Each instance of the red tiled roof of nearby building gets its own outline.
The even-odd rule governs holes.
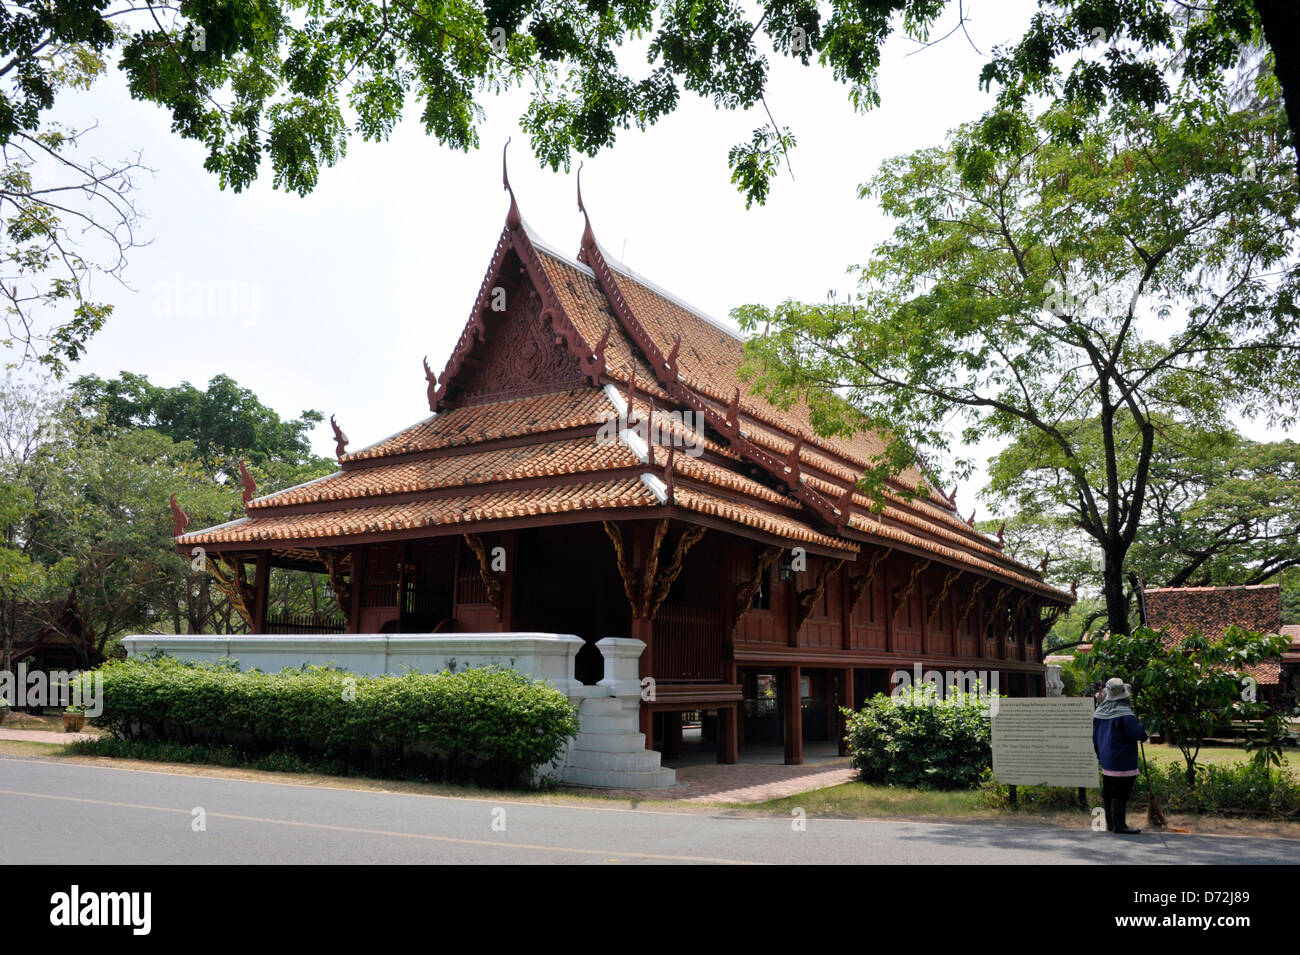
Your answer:
[[[1178,642],[1195,632],[1211,638],[1221,637],[1228,626],[1236,626],[1246,631],[1277,634],[1283,629],[1281,623],[1281,587],[1273,585],[1218,586],[1146,589],[1143,593],[1145,620],[1152,629],[1164,631],[1170,643]],[[1279,662],[1274,659],[1245,669],[1262,685],[1277,684],[1280,678]]]

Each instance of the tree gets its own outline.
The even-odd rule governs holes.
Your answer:
[[[1290,441],[1254,442],[1233,429],[1197,430],[1174,421],[1154,419],[1158,435],[1152,451],[1144,511],[1128,558],[1126,580],[1133,586],[1194,586],[1256,584],[1271,580],[1289,568],[1300,566],[1300,446]],[[1016,513],[1006,524],[1007,552],[1029,564],[1050,553],[1049,578],[1065,587],[1089,580],[1099,555],[1094,542],[1080,531],[1083,519],[1072,483],[1062,480],[1054,461],[1036,459],[1033,440],[1015,442],[990,460],[990,481],[981,495]],[[1090,474],[1102,475],[1101,443],[1094,440],[1081,445]],[[1063,619],[1055,629],[1064,635]]]
[[[1280,716],[1265,702],[1255,699],[1253,680],[1246,675],[1246,667],[1281,654],[1290,642],[1281,636],[1250,633],[1230,625],[1221,637],[1211,638],[1196,632],[1174,643],[1164,634],[1141,626],[1130,635],[1112,634],[1097,643],[1086,658],[1092,680],[1100,682],[1122,673],[1133,688],[1133,707],[1151,733],[1162,735],[1179,747],[1185,761],[1188,786],[1194,788],[1196,761],[1204,741],[1227,728],[1234,719],[1257,722],[1257,735],[1251,740],[1257,762],[1280,764],[1280,748],[1287,735]]]
[[[97,58],[116,47],[131,95],[169,109],[174,131],[207,147],[206,167],[237,192],[256,179],[262,157],[269,158],[276,186],[304,194],[314,189],[321,168],[341,160],[352,134],[369,141],[387,139],[412,97],[421,100],[420,123],[442,143],[458,150],[477,146],[483,95],[530,83],[536,93],[522,120],[538,157],[553,168],[567,167],[573,152],[591,155],[614,144],[619,130],[650,127],[677,108],[683,92],[698,94],[731,111],[763,107],[767,121],[728,153],[734,181],[750,202],[761,202],[795,137],[771,115],[766,98],[773,55],[829,70],[860,111],[878,105],[881,47],[897,31],[922,45],[967,32],[964,0],[768,0],[749,6],[734,0],[591,0],[576,4],[539,0],[431,5],[404,0],[261,3],[244,0],[149,4],[51,0],[43,5],[19,3],[0,17],[0,41],[11,56],[0,72],[15,79],[14,90],[0,101],[0,141],[37,130],[59,80],[47,57],[55,49]],[[1072,106],[1096,110],[1109,101],[1148,108],[1169,101],[1176,84],[1213,85],[1247,52],[1266,44],[1272,49],[1286,95],[1300,104],[1289,26],[1298,18],[1283,0],[1210,0],[1198,5],[1157,0],[1045,0],[1018,43],[994,52],[980,80],[1002,91],[985,129],[995,139],[1015,123],[1026,98],[1047,91]],[[619,52],[646,39],[644,66]]]
[[[174,387],[153,386],[145,376],[123,371],[116,380],[106,381],[94,375],[83,376],[72,383],[73,395],[88,412],[102,416],[102,427],[107,429],[148,428],[174,440],[191,442],[200,459],[211,469],[218,466],[231,481],[236,477],[237,460],[242,456],[261,468],[277,463],[293,468],[310,466],[316,469],[330,465],[328,460],[311,454],[309,431],[325,419],[320,411],[306,409],[297,419],[283,420],[275,410],[261,403],[254,393],[225,375],[215,375],[203,391],[186,382]]]
[[[781,403],[804,395],[819,431],[830,434],[873,428],[886,437],[885,448],[864,477],[864,490],[876,492],[887,477],[951,447],[950,422],[960,420],[965,444],[988,439],[1013,442],[1000,461],[1010,473],[1019,462],[1025,493],[1070,499],[1079,525],[1105,557],[1102,586],[1111,632],[1128,630],[1124,562],[1141,526],[1160,421],[1174,420],[1189,428],[1222,428],[1224,408],[1279,424],[1293,424],[1300,391],[1300,270],[1294,257],[1297,190],[1281,110],[1230,111],[1221,98],[1181,100],[1158,113],[1116,107],[1089,122],[1077,147],[1051,136],[1060,111],[1048,111],[1006,152],[991,151],[969,124],[951,135],[947,144],[890,160],[864,189],[898,222],[892,238],[877,247],[852,300],[742,307],[732,313],[751,337],[747,367],[754,389]],[[957,461],[957,474],[970,474],[970,461]]]
[[[14,93],[0,93],[0,229],[6,242],[0,253],[0,291],[5,329],[0,344],[18,353],[20,361],[33,360],[59,375],[80,357],[88,340],[111,315],[112,306],[93,297],[91,286],[95,274],[121,280],[129,249],[136,246],[140,215],[132,197],[135,175],[145,170],[137,157],[110,163],[76,156],[88,132],[45,121],[41,114],[59,91],[87,88],[106,68],[97,49],[67,38],[97,20],[109,36],[112,32],[93,5],[75,11],[58,4],[6,5],[0,12],[0,45],[11,58],[0,73],[14,77]]]

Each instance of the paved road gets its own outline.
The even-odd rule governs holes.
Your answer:
[[[157,773],[19,757],[0,757],[0,856],[8,865],[63,861],[72,845],[80,863],[893,863],[1056,864],[1107,862],[1162,863],[1300,863],[1300,841],[1166,834],[1120,839],[1105,833],[995,824],[938,824],[808,818],[805,831],[795,831],[790,819],[720,812],[686,813],[381,793]],[[194,809],[205,811],[206,831],[193,831]]]

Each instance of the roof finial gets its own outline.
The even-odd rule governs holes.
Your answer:
[[[510,193],[511,202],[506,221],[507,228],[511,230],[518,229],[523,223],[513,191],[509,182],[506,155],[511,138],[508,138],[503,149],[503,188]]]
[[[670,351],[665,360],[665,377],[669,382],[676,381],[679,375],[677,362],[677,358],[681,344],[681,334],[675,336],[673,347]]]
[[[997,543],[1000,548],[1004,546],[1004,537],[1006,526],[1006,521],[1004,520],[998,530],[997,535]]]
[[[606,348],[609,340],[611,329],[611,322],[607,320],[602,336],[596,343],[592,357],[581,362],[582,369],[590,378],[593,385],[599,385],[599,380],[606,370]]]
[[[666,503],[671,506],[674,502],[674,469],[676,449],[676,442],[672,442],[669,451],[665,468],[665,493]]]
[[[627,415],[627,419],[630,426],[633,422],[635,396],[636,388],[636,372],[637,370],[635,360],[633,360],[626,393]]]
[[[967,518],[967,522],[968,526],[974,528],[975,526],[976,509],[973,509],[971,515]]]
[[[577,173],[577,189],[578,207],[584,216],[584,231],[582,239],[582,245],[584,249],[595,244],[594,232],[591,225],[590,219],[584,204],[581,191],[581,175],[583,164],[581,161]]]
[[[173,493],[170,498],[170,503],[173,521],[173,536],[178,537],[183,533],[189,521],[189,518],[185,511],[181,509],[177,502],[176,495]]]
[[[427,384],[426,388],[426,392],[429,408],[431,412],[437,412],[437,402],[438,380],[428,363],[427,355],[423,359],[424,372]]]
[[[245,461],[242,458],[239,462],[239,469],[242,486],[242,502],[246,509],[250,501],[256,496],[257,486],[254,479],[247,469]]]
[[[851,521],[852,511],[852,504],[856,485],[852,483],[845,487],[837,502],[836,507],[839,512],[838,527],[842,528]]]
[[[348,438],[342,431],[335,421],[335,416],[331,414],[330,421],[336,443],[336,457],[341,462],[344,455],[346,447],[349,442]]]

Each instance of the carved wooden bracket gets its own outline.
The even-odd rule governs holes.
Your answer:
[[[1009,584],[1001,589],[988,615],[981,619],[980,637],[982,639],[986,637],[989,626],[993,623],[1005,604],[1006,599],[1011,593],[1013,589]]]
[[[778,547],[767,547],[762,552],[756,562],[753,576],[739,584],[736,594],[736,610],[735,619],[737,624],[751,608],[754,598],[760,589],[769,569],[782,553],[782,549]]]
[[[964,572],[960,570],[950,570],[945,576],[940,592],[932,596],[929,603],[926,622],[929,626],[948,594],[951,586]]]
[[[316,555],[326,567],[327,576],[337,604],[346,619],[351,613],[351,577],[344,577],[340,567],[341,561],[340,555],[331,551],[316,551]]]
[[[958,619],[955,630],[959,633],[962,625],[972,611],[978,600],[980,593],[990,582],[989,578],[982,578],[977,581],[972,589],[970,596]]]
[[[931,562],[928,558],[913,564],[907,584],[895,590],[894,598],[895,600],[891,616],[896,616],[913,592],[920,574],[927,569]]]
[[[680,575],[687,552],[702,537],[704,529],[693,526],[687,529],[677,543],[673,559],[661,574],[658,569],[662,544],[668,530],[669,520],[663,519],[656,523],[649,547],[644,556],[644,562],[641,567],[634,566],[624,539],[622,528],[614,522],[604,521],[603,526],[615,549],[618,570],[634,619],[652,620],[676,578]]]
[[[689,525],[678,540],[670,563],[658,573],[655,580],[653,597],[649,609],[649,615],[652,620],[667,596],[672,586],[681,573],[689,550],[703,537],[706,529],[698,525]]]
[[[878,565],[892,552],[892,548],[877,549],[873,554],[871,561],[866,572],[860,576],[850,578],[850,603],[849,614],[851,618],[874,578]]]
[[[503,622],[503,588],[501,576],[490,569],[490,561],[485,547],[479,535],[466,533],[464,537],[467,544],[475,554],[479,563],[480,576],[484,583],[489,598],[499,622]]]
[[[827,579],[843,565],[844,559],[834,561],[827,560],[818,575],[815,585],[810,589],[800,592],[797,599],[797,612],[795,630],[800,629],[810,616],[814,608],[823,595]]]
[[[246,581],[242,560],[216,557],[206,562],[207,566],[212,575],[214,585],[230,602],[232,606],[251,629],[252,617],[249,607],[255,601],[255,588]]]

